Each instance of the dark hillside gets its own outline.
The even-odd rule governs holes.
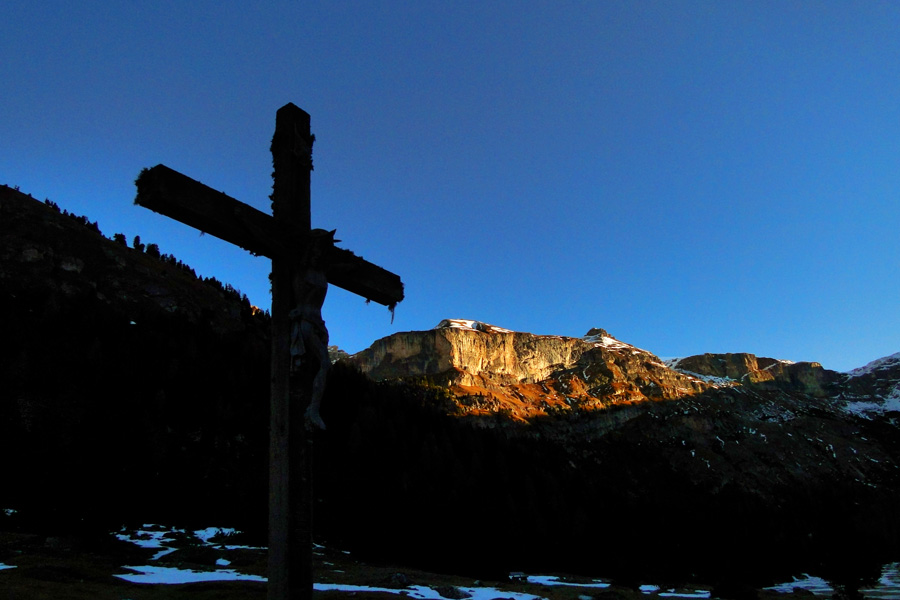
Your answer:
[[[6,186],[0,188],[0,317],[0,446],[8,460],[0,504],[32,510],[50,525],[100,519],[113,521],[141,509],[164,516],[202,511],[213,516],[226,508],[220,500],[225,495],[232,505],[264,510],[268,375],[268,317],[256,311],[237,292],[217,282],[198,279],[190,269],[157,251],[143,252],[103,237],[87,219],[62,212],[52,203],[41,203]],[[248,476],[261,486],[247,486]]]
[[[896,449],[887,441],[897,436],[876,422],[847,422],[787,394],[720,390],[681,401],[650,403],[538,419],[525,427],[502,418],[449,418],[457,403],[443,388],[373,383],[340,362],[334,369],[325,416],[330,428],[317,447],[321,528],[369,557],[399,557],[412,564],[488,577],[510,570],[557,570],[614,573],[622,577],[690,577],[745,581],[765,574],[802,569],[852,578],[878,572],[879,563],[896,555],[900,521],[896,513],[898,478]]]

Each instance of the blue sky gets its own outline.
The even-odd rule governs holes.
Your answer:
[[[139,169],[162,163],[263,210],[269,210],[271,159],[268,151],[276,109],[290,101],[311,113],[314,144],[313,226],[338,230],[341,245],[402,276],[407,294],[392,323],[387,309],[332,288],[324,311],[333,342],[352,353],[395,331],[429,329],[445,318],[469,318],[532,333],[580,336],[593,326],[666,358],[709,352],[750,352],[846,370],[900,350],[900,205],[900,4],[889,2],[612,2],[517,2],[341,1],[45,2],[6,0],[0,27],[0,181],[97,221],[107,237],[119,231],[157,244],[206,275],[228,282],[267,307],[269,263],[132,204]]]

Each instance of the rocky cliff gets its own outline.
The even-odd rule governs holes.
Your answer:
[[[517,332],[472,320],[445,319],[432,330],[400,333],[378,340],[369,348],[345,360],[375,379],[420,378],[448,388],[459,397],[464,412],[474,414],[505,412],[519,418],[575,409],[589,409],[654,400],[669,400],[686,397],[721,387],[746,386],[754,389],[799,392],[822,398],[832,394],[843,377],[817,363],[784,361],[747,354],[708,354],[666,361],[647,351],[616,339],[603,329],[592,329],[581,338],[545,335]]]
[[[719,385],[744,385],[759,389],[797,391],[817,397],[824,397],[835,392],[837,384],[846,379],[841,374],[823,368],[821,364],[814,362],[796,362],[756,356],[748,353],[736,353],[714,354],[708,353],[667,361],[667,365],[676,370],[699,377],[705,381]]]

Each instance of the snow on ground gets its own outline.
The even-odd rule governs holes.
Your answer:
[[[892,586],[900,590],[900,562],[895,562],[887,565],[883,568],[881,576],[879,580],[879,584],[885,586]]]
[[[896,562],[884,566],[878,583],[878,587],[864,590],[866,597],[881,598],[891,597],[884,594],[884,591],[889,590],[894,592],[893,598],[900,597],[900,563]]]
[[[824,579],[804,573],[801,577],[793,577],[792,581],[777,585],[766,589],[782,593],[792,593],[794,589],[806,590],[818,595],[832,595],[835,591]]]
[[[225,528],[209,527],[201,530],[197,530],[193,532],[194,536],[198,538],[202,543],[208,544],[212,538],[218,535],[229,536],[235,535],[237,533],[235,529],[231,528]]]
[[[874,587],[859,590],[865,598],[876,600],[895,600],[900,598],[900,563],[885,564],[882,569],[882,573],[878,582]],[[790,593],[797,589],[809,591],[818,596],[833,596],[835,592],[831,585],[822,578],[804,574],[800,577],[794,577],[792,581],[777,585],[766,589],[780,593]]]
[[[577,583],[562,581],[560,581],[558,577],[552,576],[547,576],[533,575],[531,576],[527,576],[526,580],[530,583],[535,584],[551,586],[565,586],[574,587],[597,588],[606,588],[610,586],[610,583],[600,580],[595,580],[591,583]]]
[[[151,584],[177,584],[216,581],[258,581],[265,582],[266,578],[258,576],[243,574],[227,569],[217,569],[213,571],[203,571],[156,566],[124,566],[122,568],[138,572],[134,574],[114,574],[115,577],[134,583]]]
[[[133,583],[146,584],[178,584],[217,581],[267,581],[265,577],[240,573],[233,569],[195,570],[153,565],[121,567],[132,572],[114,576]],[[123,530],[115,534],[117,538],[146,548],[157,549],[167,552],[176,550],[171,544],[188,541],[222,549],[247,547],[231,546],[211,541],[216,536],[229,537],[237,532],[232,529],[209,528],[188,533],[184,530],[163,528],[157,525],[144,525],[143,529],[130,532]],[[342,584],[316,583],[313,588],[318,591],[369,592],[391,593],[418,600],[442,600],[442,596],[434,589],[426,586],[412,586],[398,589]],[[883,567],[881,578],[875,587],[863,590],[865,597],[881,600],[900,600],[900,563],[891,563]],[[791,581],[766,589],[780,593],[790,593],[796,588],[809,591],[820,596],[831,596],[835,592],[824,579],[806,574]],[[460,591],[470,595],[471,600],[491,600],[499,597],[517,600],[542,600],[542,596],[487,587],[458,587]],[[642,594],[668,598],[709,599],[712,592],[701,589],[678,589],[647,584],[639,586]],[[610,584],[600,578],[584,584],[562,581],[553,576],[531,575],[524,578],[529,584],[594,588],[607,588]],[[231,563],[223,557],[216,561],[217,567],[226,567]],[[16,568],[0,563],[0,570]]]
[[[340,584],[315,584],[314,589],[318,591],[341,591],[354,593],[359,592],[375,592],[392,593],[419,600],[446,600],[435,589],[425,586],[411,586],[402,589]],[[460,587],[459,590],[469,595],[472,600],[490,600],[498,598],[510,598],[516,600],[540,600],[541,596],[486,587]]]
[[[689,591],[672,588],[661,591],[661,587],[654,585],[646,584],[640,586],[639,589],[645,595],[655,594],[661,597],[682,598],[693,598],[706,599],[711,597],[711,592],[707,590],[697,590]]]
[[[882,574],[876,587],[863,589],[861,591],[865,598],[876,600],[895,600],[900,597],[900,563],[895,562],[884,566],[882,570]]]
[[[180,542],[188,541],[224,550],[249,549],[264,549],[246,546],[223,544],[211,540],[218,536],[227,538],[237,533],[235,529],[210,527],[189,533],[183,529],[169,528],[152,524],[145,524],[142,529],[131,531],[124,529],[114,535],[119,539],[146,548],[160,550],[148,560],[154,562],[168,554],[176,551]],[[207,581],[266,581],[263,577],[242,574],[230,569],[217,569],[210,571],[205,571],[146,565],[148,566],[125,566],[121,567],[135,572],[114,575],[121,579],[135,583],[157,583],[174,584]],[[224,558],[218,558],[215,563],[219,567],[227,567],[231,562]]]
[[[187,534],[184,530],[174,529],[163,529],[150,524],[145,524],[143,529],[127,532],[124,529],[116,534],[117,539],[135,544],[143,548],[160,550],[150,560],[155,561],[167,554],[174,552],[177,548],[171,546],[176,542],[176,538],[179,534],[182,536]]]
[[[12,517],[17,512],[15,509],[7,508],[5,509],[0,509],[0,513],[7,517]],[[17,568],[13,565],[7,565],[3,563],[0,563],[0,571],[8,569],[12,569]]]
[[[209,528],[188,532],[183,529],[173,529],[146,523],[141,529],[130,531],[124,529],[114,534],[118,539],[132,543],[144,548],[160,550],[149,562],[157,561],[159,557],[176,550],[179,543],[198,543],[219,549],[241,548],[245,547],[222,544],[213,540],[231,537],[237,533],[234,529]],[[234,569],[220,568],[229,566],[230,561],[221,557],[215,562],[218,568],[209,570],[197,570],[155,565],[128,565],[121,568],[131,572],[116,574],[115,577],[134,583],[145,584],[178,584],[217,581],[251,581],[266,582],[265,577],[240,573]],[[314,589],[320,591],[338,590],[351,593],[360,592],[382,592],[398,594],[418,600],[441,600],[441,596],[436,590],[425,586],[411,586],[403,589],[324,583],[315,583]],[[499,597],[521,600],[541,600],[541,596],[486,587],[459,587],[460,591],[470,596],[472,600],[488,600]],[[562,581],[553,576],[532,575],[525,578],[529,583],[550,586],[565,586],[591,588],[607,588],[610,584],[602,580],[595,580],[584,584]],[[659,595],[692,598],[708,598],[708,592],[680,592],[669,590]]]

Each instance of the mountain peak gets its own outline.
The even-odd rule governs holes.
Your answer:
[[[881,371],[891,369],[900,365],[900,352],[877,359],[861,367],[852,370],[847,373],[850,377],[858,377],[871,374],[877,371]]]
[[[450,328],[453,329],[461,329],[474,331],[478,331],[486,333],[513,333],[512,330],[507,329],[488,324],[480,321],[461,319],[444,319],[433,329],[437,330]]]
[[[622,350],[629,350],[634,353],[640,353],[651,354],[647,351],[643,350],[625,342],[619,340],[608,333],[605,329],[599,328],[593,328],[588,331],[586,335],[581,339],[586,342],[594,345],[594,347],[601,347],[609,349]]]

